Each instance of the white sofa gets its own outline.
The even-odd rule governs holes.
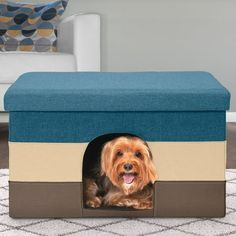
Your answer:
[[[100,71],[100,16],[96,14],[85,14],[83,15],[75,15],[68,17],[61,21],[58,28],[58,52],[54,53],[21,52],[1,52],[0,55],[0,122],[7,122],[8,118],[6,113],[4,111],[3,100],[5,92],[18,77],[25,72],[40,71]]]

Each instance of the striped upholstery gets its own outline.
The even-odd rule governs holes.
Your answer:
[[[10,135],[9,139],[10,157],[10,188],[12,199],[11,209],[12,215],[17,217],[52,216],[47,210],[37,211],[25,207],[23,213],[21,208],[17,208],[17,194],[20,194],[19,199],[26,198],[31,201],[29,194],[31,186],[37,196],[41,196],[43,189],[58,188],[58,183],[66,189],[69,185],[73,192],[81,191],[83,179],[82,173],[84,153],[90,142],[101,135],[115,133],[129,133],[140,136],[147,141],[153,155],[153,159],[158,172],[159,179],[155,185],[158,193],[154,201],[163,201],[165,212],[159,211],[158,204],[153,211],[143,214],[147,216],[210,216],[212,208],[206,201],[213,197],[220,207],[214,212],[214,216],[224,216],[224,201],[226,150],[225,119],[225,112],[229,107],[230,93],[213,78],[209,73],[200,72],[156,73],[150,73],[30,73],[22,76],[8,91],[5,98],[5,108],[10,111]],[[167,208],[175,203],[164,196],[176,192],[176,201],[180,201],[185,196],[191,196],[192,206],[185,205],[183,211]],[[76,202],[77,211],[61,211],[53,217],[93,216],[93,213],[82,211],[83,204]],[[63,197],[59,199],[51,190],[49,194],[51,199],[56,198],[62,205]],[[199,199],[201,199],[203,208],[199,211]],[[190,191],[195,190],[197,194],[191,195]],[[100,211],[105,217],[107,212]],[[167,106],[165,111],[163,101]],[[28,190],[23,192],[23,186]],[[206,191],[208,185],[210,190]]]

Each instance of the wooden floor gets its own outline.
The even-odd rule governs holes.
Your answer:
[[[227,168],[236,168],[236,123],[228,123],[227,128],[227,139],[228,143],[227,148]],[[8,125],[6,124],[0,124],[0,168],[7,168],[9,167],[8,154],[9,156],[8,147],[7,141],[8,139]]]
[[[8,155],[9,157],[8,144],[8,125],[6,124],[0,124],[0,169],[4,168],[8,168],[9,166],[9,162]]]

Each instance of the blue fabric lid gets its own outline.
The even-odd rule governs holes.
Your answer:
[[[230,99],[230,94],[210,73],[204,72],[124,72],[73,72],[69,73],[37,72],[24,74],[10,87],[5,95],[5,110],[10,111],[205,111],[209,110],[220,111],[229,109]]]

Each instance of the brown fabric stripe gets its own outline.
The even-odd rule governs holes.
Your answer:
[[[84,208],[83,211],[83,217],[94,217],[98,218],[103,217],[125,217],[129,218],[148,217],[153,217],[153,210],[137,210],[120,208],[117,207],[117,208],[92,209],[88,209]]]
[[[155,183],[154,200],[154,210],[132,210],[121,208],[109,208],[91,209],[83,208],[82,200],[82,194],[83,184],[78,182],[74,183],[69,182],[65,183],[27,182],[14,182],[10,181],[10,216],[16,218],[44,218],[51,217],[55,218],[70,217],[157,217],[223,217],[225,214],[225,181],[163,181]]]
[[[210,181],[212,182],[204,181],[176,181],[178,182],[173,181],[163,182],[162,181],[155,184],[154,216],[161,217],[224,217],[226,208],[225,197],[226,192],[225,188],[226,186],[225,181]]]
[[[76,183],[72,182],[64,183],[48,183],[44,182],[40,183],[32,182],[33,183],[25,182],[9,182],[9,213],[11,217],[18,218],[46,218],[51,217],[55,218],[70,217],[82,217],[82,183]]]

